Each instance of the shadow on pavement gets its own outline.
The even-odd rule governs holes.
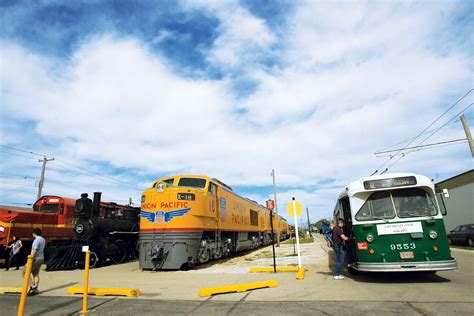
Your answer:
[[[451,280],[445,278],[438,275],[434,273],[426,272],[376,272],[372,273],[366,272],[357,272],[359,273],[347,276],[357,282],[372,283],[436,283],[451,282]]]

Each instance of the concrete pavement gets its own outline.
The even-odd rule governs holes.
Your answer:
[[[173,314],[236,314],[244,313],[259,314],[286,314],[290,313],[303,314],[341,314],[349,312],[349,314],[397,314],[401,313],[410,315],[425,314],[474,314],[474,252],[468,251],[453,250],[453,255],[458,259],[459,269],[454,271],[439,272],[435,274],[413,273],[397,273],[365,274],[354,276],[346,275],[346,279],[339,281],[332,280],[332,264],[331,253],[318,236],[313,244],[303,244],[304,260],[307,271],[305,280],[295,280],[295,273],[253,274],[246,272],[248,267],[270,265],[272,260],[267,255],[270,248],[257,251],[238,258],[234,258],[189,271],[158,272],[140,271],[136,262],[91,270],[91,287],[135,287],[140,289],[144,295],[136,299],[106,298],[91,298],[91,305],[97,305],[95,309],[99,314],[112,313],[120,314],[132,308],[141,314],[168,312],[174,310]],[[49,313],[56,315],[71,313],[81,309],[80,297],[63,297],[68,286],[81,286],[83,271],[75,271],[41,272],[41,296],[28,298],[27,309],[28,314]],[[196,295],[200,288],[265,280],[276,279],[280,285],[276,288],[256,290],[251,292],[220,295],[209,298],[201,298]],[[18,271],[0,272],[0,286],[19,286],[21,282],[21,275]],[[0,313],[14,314],[18,301],[18,296],[0,296],[0,304],[5,307]],[[279,262],[296,263],[296,257],[287,256],[288,248],[293,245],[285,245],[276,251],[280,254]]]

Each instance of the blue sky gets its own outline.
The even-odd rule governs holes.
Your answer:
[[[339,191],[349,182],[372,173],[385,159],[373,156],[375,151],[415,136],[473,87],[473,6],[471,1],[393,2],[365,1],[62,1],[3,1],[1,5],[0,132],[0,203],[34,203],[41,166],[37,153],[56,158],[47,164],[45,193],[76,197],[83,192],[103,191],[106,199],[126,202],[130,196],[138,202],[141,191],[155,179],[165,175],[186,173],[210,175],[227,183],[239,193],[262,203],[272,195],[270,170],[276,169],[279,206],[282,210],[293,195],[309,208],[312,221],[330,215]],[[427,175],[437,181],[473,168],[467,143],[411,153],[393,165],[389,161],[390,172],[415,172]],[[453,123],[442,128],[424,143],[464,138],[463,129],[454,116],[462,111],[474,126],[471,93],[430,128],[435,129],[454,117]]]

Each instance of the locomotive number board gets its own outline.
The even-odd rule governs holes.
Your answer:
[[[192,201],[195,200],[195,194],[189,193],[178,193],[177,195],[177,199],[180,200]]]

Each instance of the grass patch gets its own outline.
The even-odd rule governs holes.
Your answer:
[[[300,238],[300,241],[299,239],[300,244],[308,243],[312,243],[314,242],[314,238],[312,237],[308,238]],[[284,240],[283,244],[291,244],[295,243],[296,245],[296,239],[289,239],[285,241]]]

